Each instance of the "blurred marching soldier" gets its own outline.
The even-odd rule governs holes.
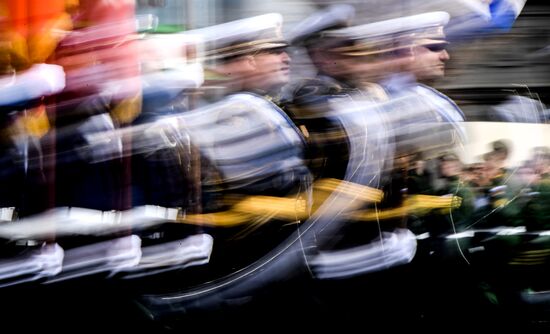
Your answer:
[[[308,17],[292,29],[289,35],[290,42],[296,47],[304,47],[317,72],[314,77],[302,79],[291,85],[283,99],[283,105],[285,110],[304,133],[308,143],[307,157],[309,166],[316,179],[332,177],[331,178],[343,179],[345,175],[349,147],[348,137],[345,132],[340,121],[327,115],[331,112],[330,100],[334,98],[345,97],[356,93],[360,94],[360,90],[354,86],[352,79],[354,70],[349,61],[338,59],[336,55],[327,51],[327,47],[331,45],[323,35],[323,31],[344,27],[350,24],[355,14],[354,7],[347,5],[333,5]]]
[[[440,222],[435,223],[434,229],[430,230],[431,235],[436,236],[443,233],[450,234],[461,231],[471,222],[471,218],[474,210],[474,194],[470,187],[462,179],[462,163],[458,157],[452,153],[447,153],[439,157],[439,164],[440,174],[443,180],[443,185],[436,190],[436,193],[443,196],[457,196],[461,198],[461,202],[458,208],[451,210],[441,210],[440,215],[449,222],[447,224]],[[449,219],[452,214],[452,220]]]
[[[44,64],[51,55],[62,35],[58,32],[71,28],[70,16],[65,11],[65,0],[53,0],[45,1],[29,0],[19,1],[9,0],[0,2],[0,73],[2,77],[0,106],[1,112],[0,119],[2,135],[0,141],[2,149],[2,179],[5,184],[2,188],[0,207],[13,207],[13,219],[42,211],[53,205],[48,200],[46,176],[40,139],[51,129],[46,114],[46,98],[59,92],[65,85],[65,76],[60,66]]]
[[[41,212],[49,208],[51,204],[48,198],[48,186],[45,173],[42,150],[40,139],[49,128],[43,103],[43,99],[60,91],[64,86],[65,82],[62,68],[55,65],[40,64],[13,74],[11,84],[0,89],[4,95],[0,100],[0,125],[2,133],[0,137],[0,156],[2,188],[0,192],[0,205],[2,211],[6,210],[11,213],[7,216],[3,216],[2,220],[10,220]]]
[[[291,34],[295,44],[305,47],[312,62],[318,71],[317,77],[301,80],[291,92],[292,96],[287,99],[286,109],[297,123],[304,126],[309,134],[309,160],[316,178],[342,178],[346,180],[357,180],[365,190],[376,191],[387,189],[394,157],[395,143],[390,121],[384,114],[385,103],[391,102],[391,97],[380,83],[386,77],[400,70],[407,59],[386,45],[387,40],[377,40],[377,33],[389,38],[394,27],[390,25],[376,28],[377,24],[348,27],[354,14],[353,7],[336,5],[313,15],[297,26]],[[318,245],[321,254],[311,259],[315,277],[332,279],[345,278],[377,271],[409,262],[415,254],[416,242],[410,230],[399,228],[389,217],[377,216],[379,202],[349,216],[348,222],[338,234],[332,235],[332,239]],[[395,241],[390,248],[384,248],[390,238]],[[378,223],[371,224],[363,221],[372,220]],[[397,198],[401,195],[399,188]]]
[[[155,126],[155,121],[172,116],[176,116],[194,107],[190,102],[191,91],[196,91],[202,84],[203,70],[195,50],[201,46],[199,41],[186,39],[181,33],[168,36],[160,35],[148,35],[139,41],[141,53],[140,58],[141,62],[142,102],[141,111],[138,117],[131,122],[135,129],[142,129],[151,124],[155,130],[143,133],[139,131],[133,133],[131,150],[132,156],[131,170],[132,206],[151,205],[174,208],[181,208],[183,212],[200,212],[199,189],[200,167],[196,152],[185,133],[178,131],[177,127]],[[140,28],[146,31],[152,28],[150,24]],[[157,143],[156,149],[153,143]]]
[[[271,99],[289,79],[290,58],[286,52],[287,43],[282,36],[282,16],[275,12],[190,31],[186,33],[200,38],[205,44],[205,82],[199,91],[198,102],[201,108],[181,114],[185,131],[189,131],[190,139],[201,155],[201,185],[203,213],[186,217],[186,221],[207,225],[215,240],[212,261],[214,266],[228,269],[232,266],[240,266],[266,253],[281,241],[280,229],[284,235],[296,225],[281,226],[280,222],[299,221],[304,215],[305,210],[304,197],[310,183],[309,171],[303,162],[304,142],[302,134],[283,111]]]
[[[64,68],[67,76],[67,85],[63,92],[57,96],[59,103],[49,112],[57,130],[42,141],[57,159],[49,163],[55,172],[55,206],[73,206],[104,210],[128,209],[131,205],[127,185],[130,181],[129,159],[122,158],[122,150],[128,145],[128,139],[122,138],[93,147],[87,145],[86,136],[92,133],[112,130],[130,122],[139,114],[141,106],[138,55],[134,37],[136,26],[134,1],[125,1],[118,3],[107,1],[81,1],[71,9],[74,29],[66,34],[59,44],[52,59]]]
[[[466,137],[462,124],[465,115],[452,100],[437,90],[427,85],[445,76],[445,64],[450,58],[446,50],[447,43],[444,28],[449,21],[449,14],[445,12],[429,12],[375,23],[365,30],[373,31],[386,29],[393,32],[392,37],[376,36],[375,40],[385,40],[386,47],[401,56],[403,61],[398,69],[378,82],[384,89],[393,101],[402,101],[397,109],[388,108],[387,112],[398,115],[390,125],[395,138],[396,157],[392,176],[389,196],[394,196],[395,201],[388,200],[390,212],[395,210],[395,203],[399,203],[399,196],[405,199],[400,206],[409,207],[406,211],[420,220],[415,222],[418,233],[425,230],[422,216],[428,214],[430,223],[435,221],[436,228],[427,228],[436,234],[455,232],[445,222],[451,214],[455,219],[450,223],[464,226],[468,223],[473,211],[471,191],[460,180],[461,168],[460,161],[453,155],[446,153],[459,147],[465,142]],[[410,178],[405,173],[410,170],[410,156],[421,156],[425,159],[444,156],[440,161],[445,185],[443,189],[438,189],[426,179],[422,180],[423,185],[415,184],[419,177]],[[401,179],[393,175],[404,175]]]
[[[491,227],[502,226],[506,225],[506,214],[511,208],[508,204],[508,200],[513,197],[512,193],[516,191],[512,189],[513,182],[508,185],[510,176],[505,167],[505,162],[507,158],[509,147],[502,141],[496,141],[491,144],[491,151],[487,152],[483,155],[483,181],[481,185],[482,198],[484,199],[475,214],[479,219],[476,226]]]
[[[521,179],[535,174],[535,164],[529,165],[519,166],[513,171],[506,167],[506,162],[510,154],[511,146],[507,140],[502,139],[491,142],[490,145],[492,150],[484,155],[485,163],[485,170],[487,174],[488,182],[484,190],[486,198],[488,199],[487,206],[482,208],[478,214],[482,216],[490,212],[490,214],[480,225],[487,225],[492,227],[507,226],[529,225],[530,227],[538,225],[544,226],[541,219],[533,218],[531,208],[538,206],[529,204],[538,202],[545,196],[540,196],[539,186],[544,184],[544,173],[539,180],[532,179],[529,183],[521,180]],[[532,224],[538,220],[538,223]],[[541,193],[548,192],[546,190]]]
[[[375,82],[388,96],[388,102],[382,105],[386,115],[391,115],[391,122],[387,123],[388,133],[392,133],[395,150],[394,164],[386,193],[387,197],[386,202],[391,210],[399,206],[408,189],[406,173],[409,169],[410,157],[420,154],[430,158],[461,144],[466,139],[460,122],[464,120],[462,112],[450,99],[434,89],[419,83],[419,81],[428,82],[443,76],[445,63],[450,58],[443,47],[447,44],[443,28],[450,18],[446,12],[432,12],[403,17],[345,29],[334,34],[354,36],[354,44],[341,48],[348,54],[373,58],[373,63],[383,67],[387,72],[378,71],[366,72],[364,78]],[[444,205],[444,201],[437,200],[434,205]]]
[[[407,67],[406,70],[413,75],[418,84],[414,86],[414,92],[420,96],[425,103],[430,104],[437,113],[437,120],[452,125],[459,138],[458,145],[466,139],[460,124],[464,119],[464,114],[454,102],[442,93],[429,86],[435,81],[443,77],[445,73],[445,63],[451,58],[445,48],[448,43],[445,39],[445,35],[443,28],[449,20],[449,15],[443,12],[433,13],[435,20],[439,20],[438,24],[427,25],[423,30],[418,30],[412,33],[414,41],[413,45],[411,49],[413,60]],[[466,197],[460,207],[471,206],[469,192],[467,198]],[[465,190],[456,183],[450,182],[458,187],[455,190],[462,192]],[[414,194],[412,187],[408,186],[409,193]],[[428,151],[426,155],[439,153],[437,151],[433,152]],[[457,194],[452,189],[448,189],[449,193]],[[454,164],[454,162],[440,162],[443,164]]]
[[[536,182],[531,181],[529,185],[533,190],[531,194],[531,199],[527,205],[525,212],[526,218],[525,218],[528,222],[528,228],[532,230],[546,230],[550,229],[550,149],[547,147],[539,147],[534,150],[533,162],[533,173],[536,173],[537,178]]]
[[[433,178],[432,171],[430,170],[426,160],[421,152],[413,155],[409,163],[409,169],[407,173],[407,194],[423,194],[430,195],[434,193],[433,184]]]
[[[428,301],[424,304],[426,316],[447,319],[446,316],[460,311],[462,303],[470,303],[475,297],[475,282],[471,282],[472,273],[467,261],[463,254],[463,248],[467,247],[468,240],[453,240],[445,237],[467,228],[472,221],[474,200],[470,187],[461,180],[462,164],[456,155],[448,152],[458,149],[465,143],[466,137],[462,124],[465,118],[463,113],[451,99],[430,86],[434,81],[443,77],[445,73],[445,63],[451,58],[446,50],[447,43],[444,29],[451,17],[445,12],[431,12],[402,18],[402,26],[397,39],[399,43],[409,46],[403,51],[411,57],[403,68],[403,73],[399,73],[386,82],[386,87],[395,96],[402,94],[410,97],[411,103],[403,112],[407,114],[400,119],[396,128],[398,134],[397,154],[401,155],[399,147],[400,143],[413,142],[402,146],[409,154],[421,153],[426,158],[439,157],[439,172],[443,186],[432,190],[433,196],[417,195],[409,192],[411,188],[406,180],[405,185],[407,190],[405,203],[411,201],[422,204],[422,210],[411,210],[418,218],[415,233],[428,232],[428,239],[419,240],[414,266],[415,274],[410,277],[411,281],[423,290],[429,292],[420,297]],[[425,279],[426,273],[435,279]],[[431,305],[445,305],[440,309]]]
[[[394,81],[399,83],[398,88],[411,94],[419,100],[419,104],[431,112],[428,118],[420,119],[415,130],[419,143],[408,148],[410,154],[421,154],[426,157],[437,157],[449,150],[464,143],[465,139],[465,134],[461,124],[464,119],[464,114],[450,98],[428,85],[445,76],[445,63],[451,58],[445,48],[448,44],[445,37],[444,28],[449,20],[449,15],[444,12],[432,12],[404,18],[404,25],[413,26],[409,29],[404,28],[399,37],[402,43],[409,45],[410,60],[403,68],[403,73],[395,75],[389,82]],[[405,184],[408,195],[419,194],[414,183],[415,179],[406,177]],[[424,189],[422,193],[439,194],[432,183],[427,185],[432,187],[431,191]],[[470,205],[468,197],[461,205],[462,209],[466,205]],[[458,192],[462,191],[458,183],[450,183],[457,186]],[[431,133],[427,135],[421,133],[427,130]],[[447,193],[458,195],[449,189]],[[455,162],[442,162],[442,164],[450,164]],[[395,81],[395,77],[401,78]],[[429,182],[434,180],[425,180]]]
[[[61,66],[46,64],[46,59],[51,55],[59,40],[59,31],[70,27],[70,18],[65,14],[65,0],[6,0],[0,2],[0,221],[3,223],[36,214],[50,208],[52,204],[48,197],[48,185],[44,167],[44,154],[39,140],[51,129],[46,114],[46,108],[51,97],[60,92],[65,86],[65,74]],[[48,242],[32,242],[24,238],[3,235],[0,239],[0,256],[2,265],[0,279],[0,286],[5,287],[18,282],[28,281],[45,272],[44,267],[54,272],[53,268],[59,269],[62,262],[62,250]],[[32,303],[23,303],[22,293],[14,293],[2,288],[2,298],[7,306],[1,307],[1,312],[11,319],[17,319],[17,315],[32,310]],[[53,306],[37,292],[34,297],[48,307]],[[48,266],[42,265],[47,261]]]

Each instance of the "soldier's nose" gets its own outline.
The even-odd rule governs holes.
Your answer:
[[[281,54],[283,61],[284,62],[289,63],[291,60],[291,58],[287,52],[286,51]]]
[[[448,52],[446,51],[448,50],[442,50],[440,53],[440,59],[443,61],[448,61],[450,58],[450,56]]]

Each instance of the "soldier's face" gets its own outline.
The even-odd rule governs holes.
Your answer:
[[[254,58],[256,65],[256,69],[254,79],[257,85],[262,86],[257,88],[268,90],[279,88],[289,82],[290,76],[290,58],[284,48],[278,48],[263,51],[255,55]]]
[[[445,48],[446,44],[440,43],[442,44],[436,44],[417,46],[413,48],[414,59],[411,70],[418,80],[428,80],[442,78],[445,74],[445,63],[451,58]]]
[[[384,53],[377,56],[372,60],[368,58],[362,61],[361,75],[368,79],[369,77],[374,82],[378,82],[387,76],[388,74],[402,72],[404,68],[410,64],[414,59],[409,52],[402,52],[398,53]]]
[[[446,177],[455,176],[460,174],[461,172],[461,166],[460,162],[456,161],[445,161],[441,163],[441,174]]]

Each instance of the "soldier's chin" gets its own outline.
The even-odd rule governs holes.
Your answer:
[[[431,79],[439,79],[444,77],[445,75],[445,71],[446,70],[442,69],[437,68],[439,69],[435,69],[429,73],[428,77]]]
[[[290,73],[288,72],[279,72],[278,76],[279,80],[277,80],[283,84],[281,85],[283,85],[287,84],[290,80]]]

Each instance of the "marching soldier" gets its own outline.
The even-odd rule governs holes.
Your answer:
[[[304,201],[310,182],[309,172],[303,161],[304,151],[304,139],[302,134],[285,113],[271,100],[288,81],[290,73],[290,58],[286,52],[287,43],[282,36],[282,16],[277,13],[270,13],[187,32],[192,35],[197,35],[205,42],[205,82],[199,91],[199,109],[182,114],[181,118],[190,134],[191,143],[196,146],[201,155],[203,214],[189,217],[188,221],[211,226],[215,241],[212,262],[214,266],[228,267],[249,262],[253,258],[266,253],[281,241],[281,222],[298,222],[304,217],[305,207]],[[250,225],[263,220],[260,226]]]

